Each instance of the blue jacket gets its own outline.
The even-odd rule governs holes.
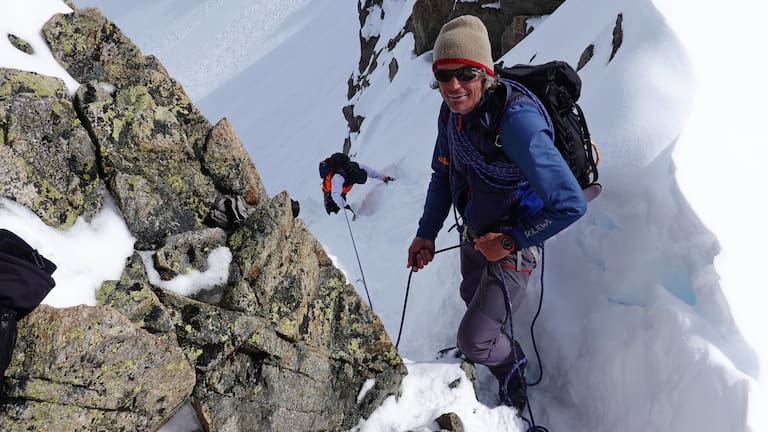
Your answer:
[[[553,143],[553,132],[533,102],[503,82],[494,91],[484,96],[472,112],[464,116],[450,111],[444,102],[438,120],[438,133],[432,160],[432,174],[422,217],[419,222],[417,237],[435,240],[453,203],[465,223],[478,236],[490,232],[503,232],[510,236],[518,249],[541,243],[573,223],[585,213],[587,205],[579,184]],[[491,163],[502,157],[512,175],[503,180],[488,182],[473,164],[464,162],[457,152],[457,139],[464,139],[471,143],[485,161]]]

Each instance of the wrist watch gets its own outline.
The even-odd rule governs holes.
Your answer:
[[[501,243],[502,248],[510,252],[514,251],[514,242],[512,238],[508,235],[504,234],[503,235],[499,237],[500,245]]]

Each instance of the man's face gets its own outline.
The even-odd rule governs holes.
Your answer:
[[[459,72],[458,76],[451,76],[449,80],[445,81],[438,79],[439,90],[444,100],[451,111],[460,114],[465,115],[472,111],[479,102],[482,95],[482,80],[479,74],[464,82],[458,78],[470,78],[472,70],[463,64],[456,63],[450,64],[439,65],[436,71],[436,75],[440,74],[439,70],[444,70],[457,72],[461,69],[466,68],[463,74]]]

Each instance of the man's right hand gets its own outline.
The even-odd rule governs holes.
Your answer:
[[[412,242],[408,250],[408,262],[407,267],[412,269],[413,272],[416,272],[432,261],[435,250],[434,240],[432,240],[416,237]]]

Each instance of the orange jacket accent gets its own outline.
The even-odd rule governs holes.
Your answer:
[[[329,172],[324,179],[322,186],[323,193],[324,192],[330,193],[331,191],[331,179],[334,174],[333,172]],[[342,187],[342,194],[347,194],[352,188],[354,184],[350,184],[352,185]]]

